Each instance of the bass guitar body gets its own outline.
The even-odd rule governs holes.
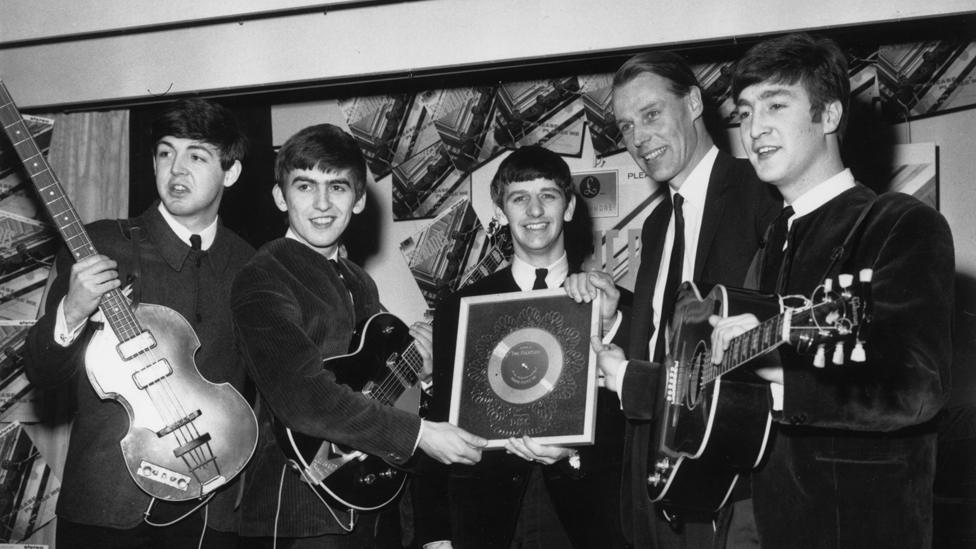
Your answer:
[[[395,499],[404,485],[407,473],[380,458],[319,438],[311,437],[289,429],[276,419],[274,423],[275,435],[280,447],[300,468],[306,481],[324,498],[349,508],[364,511],[379,509]],[[419,368],[404,366],[411,358],[413,340],[406,325],[395,316],[388,313],[378,313],[370,318],[353,336],[354,349],[349,354],[331,358],[324,362],[324,367],[334,373],[337,381],[369,398],[413,414],[418,414],[421,391],[417,376]]]
[[[120,443],[127,469],[138,486],[151,496],[168,501],[181,501],[203,497],[233,479],[243,468],[256,448],[258,429],[256,419],[246,400],[229,383],[212,383],[201,376],[192,358],[201,344],[188,322],[177,311],[157,305],[142,304],[132,310],[142,330],[139,336],[122,344],[108,326],[97,330],[87,348],[86,367],[91,384],[102,399],[116,399],[125,409],[129,418],[129,430]]]

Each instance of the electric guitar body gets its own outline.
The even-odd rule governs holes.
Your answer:
[[[324,367],[334,373],[337,382],[361,393],[366,397],[414,414],[419,411],[421,390],[418,382],[422,361],[413,346],[413,340],[406,325],[391,313],[378,313],[368,319],[352,338],[354,347],[349,354],[324,360]],[[351,509],[367,511],[381,508],[395,499],[404,485],[407,473],[380,458],[322,439],[308,436],[290,429],[276,419],[273,423],[276,439],[288,457],[300,466],[306,481],[323,497]]]

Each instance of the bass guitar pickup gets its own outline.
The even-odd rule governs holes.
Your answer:
[[[152,334],[147,331],[143,331],[134,337],[125,341],[119,343],[116,348],[123,361],[127,361],[138,355],[155,347],[156,341]]]

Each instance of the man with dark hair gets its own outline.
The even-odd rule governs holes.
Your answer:
[[[595,445],[578,449],[542,444],[527,436],[509,439],[505,450],[484,454],[482,462],[474,466],[428,467],[426,474],[416,477],[416,528],[419,542],[429,549],[474,547],[508,549],[517,535],[519,516],[533,513],[550,498],[559,522],[551,526],[564,530],[574,548],[623,548],[619,519],[620,465],[623,421],[615,395],[604,389],[599,389]],[[495,218],[510,231],[513,250],[510,266],[460,290],[438,305],[434,322],[433,396],[427,417],[440,420],[448,418],[460,303],[462,297],[560,287],[568,274],[580,268],[569,263],[565,247],[565,229],[577,206],[568,165],[559,155],[538,145],[517,149],[504,159],[491,182],[490,193],[495,206]],[[615,303],[603,323],[611,327],[617,319]],[[542,539],[542,545],[559,543],[551,539]],[[536,493],[533,489],[540,484],[544,487]]]
[[[953,305],[954,251],[949,226],[938,212],[908,195],[894,192],[877,195],[857,182],[841,160],[840,145],[849,96],[846,58],[834,42],[797,33],[755,45],[737,64],[733,76],[733,94],[741,120],[740,138],[759,176],[780,191],[787,206],[776,224],[782,227],[759,254],[747,284],[776,294],[809,296],[829,278],[836,281],[839,274],[872,269],[869,305],[872,317],[865,336],[866,362],[854,362],[845,355],[838,363],[819,367],[813,355],[800,354],[787,344],[776,349],[755,371],[771,385],[776,433],[767,463],[752,476],[755,519],[763,549],[886,547],[931,547],[935,437],[934,417],[947,399],[951,353],[950,326]],[[713,361],[720,361],[731,338],[758,324],[753,314],[713,319]]]
[[[192,326],[201,344],[194,361],[201,374],[210,382],[230,382],[239,392],[244,386],[245,372],[236,359],[229,304],[231,279],[253,254],[253,248],[220,223],[217,213],[224,190],[237,182],[247,141],[232,113],[222,106],[204,100],[185,100],[170,105],[152,124],[155,178],[159,201],[137,218],[95,222],[87,228],[98,254],[74,263],[66,250],[58,255],[44,314],[28,334],[25,369],[31,382],[41,388],[70,382],[76,385],[77,406],[57,508],[57,544],[60,549],[76,547],[197,547],[203,536],[203,547],[236,547],[237,517],[233,507],[239,492],[236,482],[219,490],[203,511],[195,508],[199,502],[176,504],[158,502],[140,490],[129,476],[119,443],[127,428],[126,412],[116,403],[100,400],[84,373],[84,353],[93,334],[101,330],[103,323],[90,320],[106,292],[119,288],[122,280],[131,281],[134,301],[161,305],[179,312]],[[189,517],[162,529],[149,526],[178,519],[184,513]]]
[[[775,192],[758,180],[747,161],[736,159],[717,149],[704,124],[705,100],[695,75],[681,57],[671,52],[649,52],[633,56],[619,68],[613,79],[613,110],[628,151],[646,176],[664,190],[663,200],[647,218],[642,231],[641,261],[635,284],[634,301],[626,359],[622,350],[600,353],[600,367],[607,377],[607,386],[617,391],[628,420],[623,484],[624,532],[633,545],[663,547],[712,547],[714,514],[654,509],[647,494],[649,451],[653,451],[652,424],[657,409],[658,381],[666,353],[665,340],[678,286],[683,280],[739,285],[770,221],[774,218],[780,201]],[[587,300],[613,282],[603,273],[588,273],[579,298]],[[734,534],[730,547],[741,542]]]
[[[323,360],[349,353],[355,329],[382,309],[375,284],[363,269],[338,254],[342,237],[354,215],[363,211],[366,203],[366,170],[363,155],[352,137],[334,125],[324,124],[305,128],[288,139],[277,155],[275,172],[277,177],[272,193],[276,205],[290,220],[286,236],[265,244],[235,279],[232,291],[232,307],[237,339],[248,371],[258,390],[261,434],[242,503],[242,548],[286,547],[293,548],[375,547],[376,512],[356,512],[321,498],[301,472],[292,467],[283,449],[274,443],[273,420],[295,432],[378,457],[401,466],[419,449],[439,462],[476,464],[486,441],[449,424],[429,422],[338,383],[335,373],[323,367]],[[430,328],[418,322],[411,329],[426,371],[430,371]]]

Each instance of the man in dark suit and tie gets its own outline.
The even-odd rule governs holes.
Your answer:
[[[657,408],[658,380],[665,351],[666,328],[674,309],[675,294],[680,282],[687,280],[741,286],[752,256],[759,247],[767,225],[778,213],[782,199],[758,179],[748,161],[734,158],[716,148],[704,122],[706,106],[698,80],[681,57],[671,52],[652,52],[635,55],[620,67],[613,79],[613,110],[628,150],[645,175],[665,190],[663,199],[645,221],[641,237],[641,261],[636,280],[626,360],[623,352],[601,353],[600,366],[607,377],[607,387],[618,392],[627,421],[622,497],[624,533],[635,546],[708,548],[714,543],[713,517],[675,516],[662,509],[656,513],[646,491],[647,465],[654,414]],[[610,284],[608,276],[593,272],[586,275],[592,286],[579,295],[582,299]]]
[[[510,438],[505,451],[484,452],[482,462],[473,466],[426,464],[423,474],[415,478],[415,519],[418,542],[427,549],[458,548],[510,548],[520,515],[539,506],[533,487],[543,484],[560,523],[549,527],[562,528],[574,548],[623,548],[620,520],[619,484],[624,424],[618,400],[612,392],[599,388],[597,407],[596,445],[576,449],[540,444],[530,437]],[[460,301],[462,297],[560,287],[575,267],[567,258],[564,227],[572,219],[576,203],[568,164],[555,153],[536,145],[517,149],[502,162],[490,186],[496,217],[509,230],[514,250],[510,266],[460,290],[438,306],[434,322],[433,397],[426,417],[431,420],[448,416]],[[616,312],[617,289],[608,290],[615,304],[605,311],[604,326],[616,326],[623,316]],[[565,544],[551,535],[538,541],[544,547],[561,547]]]

